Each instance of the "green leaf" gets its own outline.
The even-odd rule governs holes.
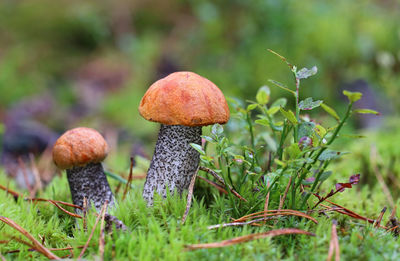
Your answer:
[[[292,143],[289,147],[285,148],[285,154],[286,152],[288,156],[289,154],[289,158],[292,159],[296,159],[301,153],[301,151],[297,143]]]
[[[203,149],[201,145],[193,143],[190,143],[190,144],[192,147],[193,148],[197,151],[202,155],[206,155],[206,154]]]
[[[298,124],[298,122],[294,114],[291,110],[285,111],[281,106],[280,111],[285,117],[286,118],[294,125]]]
[[[223,127],[219,124],[214,124],[212,127],[211,133],[215,135],[216,136],[218,136],[222,134],[223,132]]]
[[[299,103],[299,108],[302,110],[311,110],[315,108],[320,106],[321,105],[323,101],[320,100],[314,101],[313,100],[311,97],[309,97]]]
[[[277,86],[278,87],[291,93],[294,95],[295,95],[295,92],[291,90],[283,84],[274,80],[269,79],[269,83],[270,82]]]
[[[213,160],[213,158],[209,156],[205,155],[200,155],[200,158],[203,162],[208,163],[212,162]]]
[[[278,159],[274,159],[274,161],[276,164],[281,166],[284,167],[286,166],[286,163]]]
[[[326,171],[322,173],[319,180],[321,182],[326,180],[331,176],[333,172],[331,171]]]
[[[269,121],[266,119],[258,119],[254,121],[256,122],[254,123],[264,126],[269,126]]]
[[[347,96],[350,102],[353,103],[357,101],[362,98],[362,93],[358,92],[352,92],[345,90],[344,89],[343,93],[346,97]]]
[[[310,77],[316,74],[317,72],[318,71],[316,66],[313,66],[311,69],[303,68],[299,71],[296,74],[296,78],[299,79],[305,79]]]
[[[340,118],[334,109],[323,103],[322,102],[321,106],[326,112],[332,116],[338,121],[340,121]]]
[[[287,99],[285,98],[280,98],[278,99],[274,102],[272,103],[271,108],[276,107],[285,107],[287,102]]]
[[[380,115],[380,113],[374,110],[370,109],[357,109],[355,110],[354,111],[354,112],[362,114],[369,114]]]
[[[275,106],[277,107],[272,107],[267,111],[268,115],[272,116],[277,112],[279,111],[280,107]]]
[[[268,86],[262,86],[258,91],[256,95],[256,99],[259,104],[264,105],[268,103],[269,102],[270,94],[270,90]]]
[[[307,136],[307,137],[311,136],[313,132],[315,127],[315,123],[311,122],[303,122],[299,125],[298,132],[298,139],[300,139],[302,137]]]
[[[251,104],[247,106],[247,111],[249,111],[253,110],[257,108],[258,104]]]
[[[325,136],[327,132],[325,128],[324,127],[320,125],[316,125],[315,127],[315,131],[321,138]]]
[[[340,157],[342,156],[340,155],[348,154],[348,152],[343,152],[335,151],[327,149],[319,156],[318,160],[323,161],[336,159]]]
[[[202,136],[202,138],[203,138],[208,142],[214,143],[215,141],[212,137],[208,136]]]

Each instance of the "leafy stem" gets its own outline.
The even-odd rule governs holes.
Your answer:
[[[339,132],[348,118],[351,114],[351,110],[353,105],[353,102],[350,102],[347,108],[347,110],[344,117],[343,118],[340,122],[338,126],[335,130],[335,131],[330,139],[327,143],[327,145],[330,145],[336,138]]]

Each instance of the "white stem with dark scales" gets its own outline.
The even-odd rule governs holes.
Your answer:
[[[114,198],[108,182],[106,177],[101,163],[90,163],[83,167],[75,167],[67,170],[67,176],[70,188],[72,199],[74,204],[83,207],[83,202],[85,197],[88,199],[89,207],[92,203],[98,212],[99,212],[107,199],[109,207],[114,205]]]
[[[200,158],[198,152],[190,146],[190,143],[201,144],[201,139],[202,127],[190,127],[179,125],[161,125],[159,134],[154,153],[147,175],[142,197],[147,201],[148,205],[152,205],[155,192],[159,194],[165,198],[167,194],[167,185],[171,194],[176,190],[180,194],[189,187],[190,182],[198,167]]]

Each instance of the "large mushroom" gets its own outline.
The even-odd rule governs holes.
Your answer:
[[[108,150],[108,145],[100,133],[93,129],[84,127],[78,127],[70,130],[64,133],[56,142],[53,148],[53,160],[58,167],[66,170],[72,198],[74,204],[83,207],[84,198],[86,198],[89,204],[93,204],[98,213],[107,200],[110,207],[114,204],[114,198],[102,166],[101,161],[107,156]]]
[[[175,72],[151,85],[140,102],[139,113],[147,120],[161,123],[159,134],[154,153],[147,175],[142,195],[149,205],[153,204],[154,191],[166,198],[168,187],[171,194],[176,190],[181,193],[188,188],[192,177],[195,173],[199,164],[199,153],[191,147],[189,143],[201,144],[202,126],[210,125],[216,123],[225,124],[229,119],[229,109],[224,96],[218,87],[207,79],[193,72]]]

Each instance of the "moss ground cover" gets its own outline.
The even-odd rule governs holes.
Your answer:
[[[300,100],[300,82],[316,73],[316,68],[300,70],[288,63],[295,80],[292,88],[275,81],[270,82],[293,95],[295,108],[288,107],[285,100],[270,101],[271,88],[263,87],[258,91],[255,101],[243,102],[231,98],[232,121],[225,128],[215,125],[204,130],[204,146],[192,146],[201,153],[202,169],[195,184],[193,201],[186,222],[181,222],[187,206],[186,193],[182,197],[167,195],[166,200],[156,196],[154,207],[148,207],[142,197],[143,179],[134,179],[125,197],[123,189],[127,176],[107,171],[111,187],[115,194],[118,205],[110,212],[127,225],[128,231],[116,231],[101,233],[102,225],[96,223],[98,218],[91,210],[84,219],[75,217],[47,202],[31,202],[26,191],[16,198],[6,190],[20,191],[15,184],[1,170],[0,183],[5,187],[0,192],[0,248],[1,258],[8,260],[47,259],[26,237],[4,222],[5,218],[16,223],[57,256],[77,258],[86,247],[82,257],[88,259],[121,260],[323,260],[329,256],[329,245],[336,240],[331,228],[335,223],[340,255],[343,260],[391,260],[399,258],[399,244],[395,226],[390,232],[389,216],[398,202],[396,173],[399,173],[398,148],[391,142],[398,134],[396,124],[390,124],[379,134],[366,134],[367,138],[359,140],[352,136],[342,134],[348,117],[357,111],[352,109],[352,105],[361,97],[360,93],[345,92],[349,102],[346,112],[340,115],[321,101],[309,99]],[[310,232],[314,235],[283,235],[254,240],[224,247],[192,250],[189,245],[204,243],[212,243],[253,234],[291,228]],[[267,205],[268,210],[291,209],[311,216],[306,218],[290,215],[276,215],[271,219],[246,225],[222,227],[211,229],[211,225],[227,223],[249,214],[265,210]],[[35,197],[70,202],[70,194],[65,176],[57,175],[45,189],[39,191]],[[117,172],[128,173],[125,168],[118,167],[125,156],[116,148],[107,163]],[[134,174],[145,173],[149,163],[146,159],[137,158]],[[330,191],[337,192],[327,199],[343,207],[334,206],[326,200],[313,209],[318,200],[316,194],[322,196],[329,195]],[[321,113],[331,118],[323,127],[317,118]],[[348,179],[357,173],[361,174],[358,184]],[[211,176],[213,172],[224,181],[220,183]],[[316,109],[321,112],[308,115],[308,111]],[[382,213],[383,221],[376,221]],[[70,207],[65,207],[70,212],[75,211]],[[381,212],[387,206],[386,213]]]

